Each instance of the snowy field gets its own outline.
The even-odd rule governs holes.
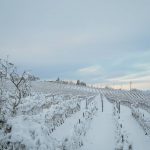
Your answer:
[[[150,150],[150,93],[137,90],[128,91],[108,89],[109,88],[101,89],[84,86],[79,86],[71,84],[65,84],[56,82],[40,81],[35,81],[31,83],[31,94],[21,99],[20,103],[17,107],[15,115],[11,115],[8,108],[9,104],[1,104],[1,112],[4,112],[0,119],[0,150],[10,149],[11,150]],[[5,88],[10,89],[1,97],[1,101],[8,99],[9,101],[14,98],[9,94],[13,91],[13,85],[7,83]]]

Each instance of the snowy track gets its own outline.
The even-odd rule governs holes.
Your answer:
[[[99,110],[96,117],[94,118],[86,137],[85,138],[84,145],[82,149],[83,150],[110,150],[114,149],[115,145],[114,134],[114,125],[112,113],[112,108],[113,108],[111,103],[109,103],[105,98],[104,101],[104,112],[101,111],[101,101],[100,97],[97,97],[98,104]]]

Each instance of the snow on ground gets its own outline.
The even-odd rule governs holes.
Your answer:
[[[113,107],[111,103],[106,100],[108,99],[104,99],[104,112],[101,112],[101,102],[100,98],[98,99],[97,99],[99,103],[98,104],[99,110],[96,116],[93,120],[90,126],[90,128],[84,140],[84,146],[80,149],[85,150],[100,150],[98,149],[105,150],[110,150],[115,149],[115,130],[113,118],[112,113],[112,107]],[[132,146],[134,150],[149,150],[150,148],[150,137],[146,135],[144,131],[134,118],[132,117],[130,108],[126,106],[122,106],[121,104],[121,111],[120,118],[119,122],[122,123],[123,128],[124,132],[128,137],[128,141],[131,142]],[[146,115],[146,116],[150,116],[150,114],[148,114],[144,111]]]
[[[14,149],[23,149],[27,150],[31,149],[48,150],[54,150],[59,149],[64,150],[64,146],[69,150],[77,150],[82,144],[82,136],[86,133],[89,123],[91,119],[94,115],[95,105],[91,105],[94,100],[95,93],[90,91],[90,89],[86,88],[82,91],[82,87],[75,86],[71,88],[67,85],[61,85],[64,88],[58,89],[60,88],[60,84],[53,84],[55,83],[47,84],[46,82],[47,86],[45,91],[45,86],[40,84],[36,85],[37,91],[33,92],[32,91],[32,95],[23,99],[17,109],[17,112],[15,116],[7,116],[7,122],[0,132],[0,149],[10,149],[14,146]],[[86,102],[90,102],[89,109],[85,110]],[[38,87],[42,88],[41,93]],[[83,112],[86,113],[83,118]]]
[[[131,114],[131,110],[129,107],[121,105],[121,114],[119,115],[117,111],[118,107],[115,108],[117,115],[114,115],[114,108],[115,104],[111,103],[103,96],[104,107],[104,111],[102,113],[101,97],[100,95],[96,96],[98,94],[100,94],[98,90],[90,88],[77,86],[73,85],[66,85],[55,83],[44,82],[36,83],[31,96],[22,99],[22,103],[17,107],[17,113],[15,117],[8,117],[6,126],[4,126],[3,130],[0,130],[0,141],[3,145],[3,150],[5,146],[10,148],[16,145],[16,149],[21,147],[27,150],[29,149],[50,150],[56,150],[57,148],[60,150],[114,150],[121,140],[122,142],[122,134],[125,140],[130,144],[130,142],[134,150],[150,150],[150,137],[146,135],[143,129]],[[150,120],[150,114],[146,111],[142,109],[138,109],[146,120]],[[129,150],[128,145],[120,150]],[[102,90],[101,92],[103,95],[104,93]],[[120,143],[123,145],[125,143]],[[119,141],[118,143],[115,141]]]
[[[122,106],[121,104],[121,113],[120,115],[121,119],[120,119],[122,123],[124,128],[125,128],[128,134],[130,141],[132,141],[133,149],[136,150],[149,150],[150,148],[150,137],[146,135],[145,134],[144,130],[141,127],[133,117],[132,117],[130,108],[126,107],[128,106]]]
[[[112,108],[113,108],[111,103],[109,103],[104,97],[104,112],[101,111],[101,101],[100,97],[97,97],[98,105],[99,111],[98,109],[97,116],[93,119],[93,123],[92,121],[89,131],[86,136],[85,138],[84,145],[81,149],[84,150],[110,150],[114,149],[115,145],[114,134],[114,123],[112,113],[113,112]]]
[[[57,128],[58,129],[54,131],[51,135],[52,137],[57,139],[57,140],[61,141],[66,137],[68,137],[72,135],[74,130],[74,126],[79,120],[82,116],[83,114],[85,104],[83,103],[85,103],[84,100],[81,104],[81,108],[83,108],[78,112],[76,113],[65,121],[65,123]]]
[[[146,110],[139,108],[139,112],[141,112],[144,116],[144,118],[150,121],[150,112],[149,114]]]

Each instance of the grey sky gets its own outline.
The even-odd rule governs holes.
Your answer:
[[[9,54],[11,60],[23,69],[31,69],[33,73],[34,73],[42,78],[55,78],[59,76],[64,79],[80,79],[90,83],[107,82],[127,82],[130,80],[135,80],[135,82],[144,82],[150,81],[150,29],[150,0],[102,0],[78,0],[74,1],[70,0],[43,0],[24,0],[0,0],[0,56],[4,57]]]

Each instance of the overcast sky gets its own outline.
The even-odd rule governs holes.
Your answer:
[[[141,88],[150,88],[150,6],[150,0],[70,0],[12,0],[0,0],[0,57],[5,57],[9,55],[10,60],[17,64],[20,68],[32,70],[33,73],[44,79],[56,79],[58,76],[62,79],[74,80],[79,79],[89,83],[115,83],[132,81],[140,84]]]

